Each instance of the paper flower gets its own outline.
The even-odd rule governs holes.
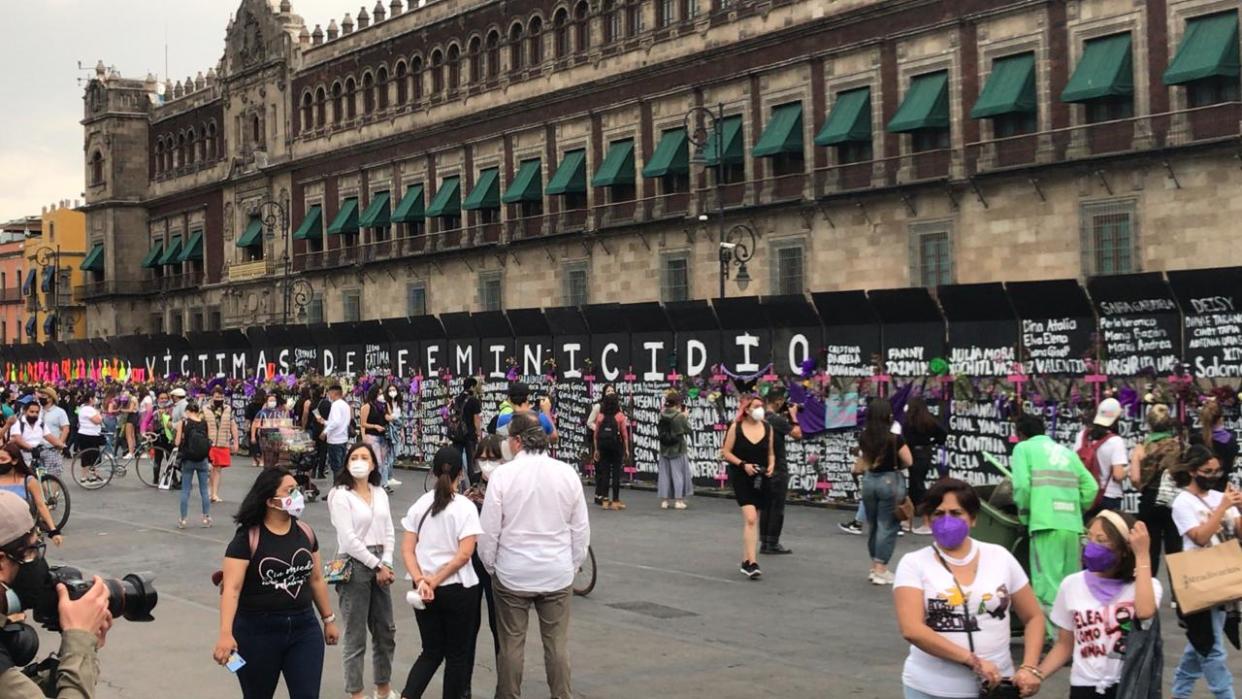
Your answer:
[[[928,372],[933,376],[947,376],[949,373],[950,367],[948,362],[943,357],[935,357],[928,362]]]
[[[817,366],[817,362],[813,357],[808,357],[801,362],[800,367],[800,374],[803,378],[810,379],[814,374]]]

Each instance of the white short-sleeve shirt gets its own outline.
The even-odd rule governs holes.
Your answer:
[[[897,566],[894,588],[916,588],[923,592],[926,625],[943,637],[965,649],[970,647],[963,611],[963,601],[968,609],[976,655],[995,664],[1003,676],[1010,677],[1015,673],[1009,644],[1013,594],[1029,585],[1029,580],[1018,561],[1003,546],[971,540],[979,549],[976,579],[959,593],[953,577],[937,557],[931,545],[904,555]],[[979,696],[978,679],[970,668],[929,654],[912,645],[903,669],[904,686],[938,697],[974,699]]]
[[[1135,618],[1135,582],[1128,583],[1111,603],[1103,604],[1091,594],[1086,582],[1087,571],[1081,571],[1064,578],[1049,617],[1056,626],[1072,633],[1074,640],[1070,681],[1071,686],[1107,688],[1120,681],[1127,639],[1138,622]],[[1152,579],[1157,609],[1162,596],[1162,588],[1158,580]]]
[[[415,550],[419,567],[425,575],[433,575],[456,556],[461,539],[482,534],[478,511],[472,501],[456,493],[447,507],[437,514],[422,517],[431,508],[434,498],[434,492],[428,492],[421,496],[410,508],[401,523],[404,530],[419,534]],[[480,583],[472,564],[468,561],[457,572],[442,581],[440,585],[459,584],[470,588]]]
[[[1124,466],[1129,464],[1128,453],[1124,439],[1117,434],[1105,440],[1098,448],[1096,454],[1102,480],[1099,485],[1105,489],[1102,497],[1117,498],[1122,498],[1124,494],[1123,482],[1125,477],[1120,481],[1111,477],[1111,468],[1117,466]],[[1074,449],[1076,452],[1081,449],[1087,436],[1087,430],[1081,430],[1078,435]]]
[[[1174,500],[1171,507],[1173,521],[1183,539],[1183,552],[1202,548],[1188,536],[1188,532],[1207,521],[1223,500],[1223,493],[1214,490],[1201,497],[1187,491],[1181,492]],[[1228,533],[1233,530],[1235,522],[1240,515],[1237,508],[1231,508],[1231,512],[1224,517],[1222,531]],[[1213,538],[1212,545],[1222,541],[1219,531]]]

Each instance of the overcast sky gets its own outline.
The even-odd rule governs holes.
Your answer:
[[[223,53],[225,31],[229,17],[241,4],[241,0],[36,0],[9,7],[4,19],[6,36],[0,43],[0,87],[8,99],[0,113],[0,222],[39,212],[41,207],[62,199],[81,199],[84,186],[82,103],[83,85],[77,79],[90,77],[98,59],[130,78],[143,78],[149,71],[163,80],[165,73],[165,46],[167,42],[167,67],[174,83],[215,65]],[[343,17],[346,12],[356,16],[361,0],[293,0],[293,11],[305,19],[309,27]],[[365,3],[370,13],[376,0]],[[89,70],[78,71],[78,60]]]

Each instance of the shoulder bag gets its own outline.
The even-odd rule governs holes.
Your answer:
[[[972,654],[976,653],[973,640],[972,619],[969,609],[969,598],[963,590],[954,573],[937,548],[932,547],[938,560],[951,577],[957,590],[963,601],[962,606],[964,627],[968,641],[968,646]],[[981,677],[979,683],[979,699],[1020,699],[1021,694],[1017,686],[1009,679],[1003,679],[995,687],[987,687]]]

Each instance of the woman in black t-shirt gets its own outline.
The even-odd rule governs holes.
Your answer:
[[[870,582],[875,585],[892,585],[895,576],[886,568],[893,554],[898,533],[898,523],[894,514],[897,507],[906,498],[906,479],[901,471],[912,464],[913,457],[903,438],[892,431],[893,417],[891,405],[887,399],[877,398],[868,404],[865,426],[859,441],[859,459],[856,463],[856,472],[864,474],[861,489],[868,525],[868,551],[871,559]]]
[[[917,512],[920,508],[927,490],[926,482],[935,460],[936,450],[946,442],[947,432],[937,419],[932,415],[924,398],[916,396],[910,399],[906,407],[906,420],[902,435],[912,453],[913,461],[909,469],[908,494]],[[930,535],[930,530],[925,525],[914,531],[919,534]]]
[[[283,673],[290,699],[314,699],[319,696],[325,645],[335,645],[340,637],[330,605],[327,586],[323,578],[317,539],[309,526],[298,519],[305,503],[292,475],[283,468],[272,468],[261,471],[236,514],[237,531],[226,551],[223,567],[220,632],[213,655],[218,664],[227,664],[234,653],[246,662],[236,673],[245,699],[271,699]],[[311,606],[317,607],[323,622],[322,631]]]

